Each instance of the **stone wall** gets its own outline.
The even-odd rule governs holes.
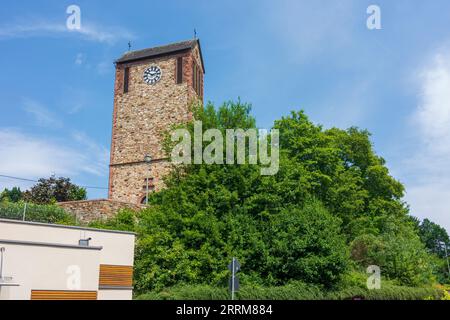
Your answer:
[[[163,177],[171,170],[162,146],[163,135],[172,125],[189,121],[193,118],[188,109],[193,100],[198,98],[192,87],[192,64],[195,59],[201,68],[201,64],[198,47],[195,47],[192,51],[162,57],[116,65],[116,72],[110,165],[109,188],[109,199],[134,203],[140,203],[145,196],[145,182],[148,177],[153,179],[154,190],[158,191],[164,187]],[[154,85],[148,85],[143,80],[143,73],[150,65],[156,65],[160,67],[162,72],[161,80]],[[176,62],[178,57],[183,57],[183,81],[180,85],[176,83]],[[123,76],[125,67],[129,67],[129,84],[127,93],[123,93]],[[150,166],[142,162],[146,153],[150,154],[154,160]],[[201,82],[203,93],[203,72]]]
[[[95,220],[104,220],[111,217],[115,216],[119,210],[124,209],[140,210],[144,207],[136,204],[123,202],[106,199],[101,199],[97,200],[89,200],[81,201],[61,202],[56,204],[68,212],[76,216],[78,222],[83,223],[88,223]]]

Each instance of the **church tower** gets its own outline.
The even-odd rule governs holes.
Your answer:
[[[109,177],[109,199],[138,204],[145,203],[147,184],[150,192],[163,188],[162,178],[168,173],[170,169],[168,156],[163,152],[162,145],[163,134],[171,125],[191,120],[192,115],[189,111],[190,104],[196,100],[203,101],[203,76],[205,72],[199,39],[186,41],[137,51],[128,52],[116,61],[116,71],[114,93],[114,103]],[[147,155],[151,156],[151,162],[145,161]]]

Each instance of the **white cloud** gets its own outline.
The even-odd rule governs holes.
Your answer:
[[[91,174],[97,176],[105,176],[107,173],[107,150],[91,141],[86,135],[80,134],[69,141],[59,142],[41,138],[30,135],[17,130],[9,129],[0,129],[0,174],[32,179],[47,177],[53,174],[64,176],[73,177],[82,174]],[[0,189],[14,185],[18,185],[17,181],[8,181],[2,178],[0,181]],[[28,186],[31,184],[25,183],[23,184]]]
[[[424,141],[429,151],[437,155],[450,156],[450,53],[446,54],[439,53],[434,57],[432,62],[420,75],[422,82],[421,102],[414,116],[414,120],[423,135]]]
[[[23,101],[23,109],[34,118],[35,122],[40,126],[47,127],[52,127],[57,128],[61,127],[61,123],[56,116],[41,104],[39,102],[26,98]]]
[[[45,36],[66,36],[77,35],[86,40],[104,43],[113,44],[120,40],[127,40],[134,39],[134,35],[125,29],[120,27],[105,27],[92,24],[82,24],[80,30],[69,30],[64,23],[55,23],[41,20],[39,21],[26,21],[25,23],[11,24],[7,26],[0,27],[0,40],[15,38],[23,38]]]
[[[443,50],[434,55],[422,70],[417,74],[420,85],[419,103],[412,117],[412,125],[411,134],[416,140],[414,153],[404,163],[403,174],[408,177],[406,200],[411,204],[412,214],[422,218],[427,217],[444,226],[450,231],[450,126],[450,50]]]

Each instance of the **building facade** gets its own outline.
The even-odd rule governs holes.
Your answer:
[[[127,300],[132,299],[134,248],[135,234],[129,232],[106,230],[0,219],[0,300]]]
[[[164,152],[162,142],[165,131],[170,129],[172,125],[187,122],[193,118],[189,106],[196,101],[203,101],[203,77],[205,72],[199,39],[196,39],[153,48],[129,52],[116,61],[112,134],[109,182],[109,199],[137,204],[145,204],[147,190],[152,191],[159,190],[164,186],[162,178],[171,170],[168,155]],[[151,157],[151,161],[143,161],[146,155]]]

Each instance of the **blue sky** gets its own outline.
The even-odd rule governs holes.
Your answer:
[[[450,2],[446,0],[348,1],[172,1],[68,1],[55,0],[51,1],[10,1],[2,3],[0,13],[0,102],[0,174],[35,179],[53,174],[71,177],[74,182],[82,185],[107,187],[113,94],[114,60],[127,50],[127,43],[131,39],[134,50],[192,38],[195,27],[201,42],[206,67],[205,98],[217,104],[238,97],[253,104],[253,112],[260,128],[270,128],[274,120],[296,109],[304,109],[314,122],[344,128],[354,125],[371,131],[376,151],[386,159],[392,174],[407,186],[406,199],[411,206],[411,213],[421,218],[428,217],[450,230],[450,119]],[[66,27],[66,7],[76,3],[81,9],[81,31],[69,31]],[[366,8],[374,3],[381,8],[382,30],[368,30]],[[0,189],[17,185],[26,188],[33,184],[0,178]],[[90,199],[106,197],[106,190],[88,189]]]

